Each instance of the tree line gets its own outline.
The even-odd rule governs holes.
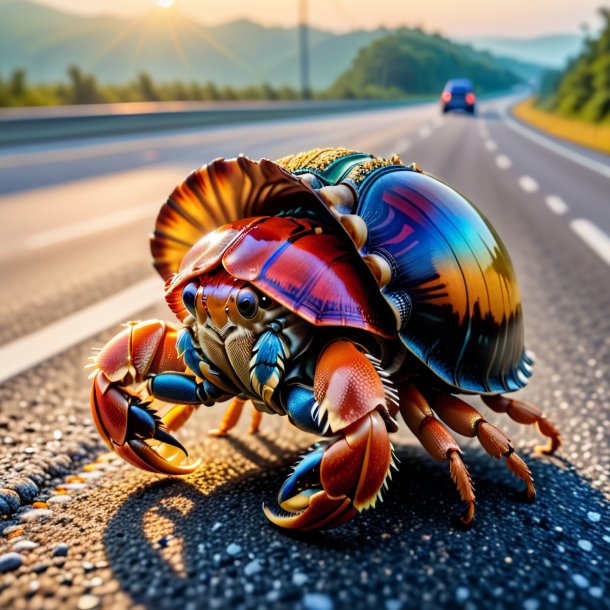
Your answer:
[[[78,66],[72,66],[68,69],[67,82],[54,84],[29,84],[24,69],[15,70],[6,81],[0,75],[0,106],[29,106],[110,103],[123,102],[191,101],[246,100],[298,100],[301,94],[295,89],[288,86],[274,87],[265,83],[259,85],[240,88],[228,86],[218,86],[211,82],[205,83],[187,82],[156,83],[148,73],[140,73],[134,81],[124,84],[101,84],[93,75],[85,73]]]
[[[403,28],[376,40],[359,51],[351,65],[328,89],[312,93],[316,99],[401,99],[439,94],[445,82],[451,78],[464,77],[472,79],[478,91],[502,90],[514,85],[519,79],[510,71],[499,66],[491,55],[452,42],[437,34],[428,34],[419,29]],[[149,74],[141,73],[131,82],[124,84],[105,84],[98,82],[94,75],[85,73],[76,65],[68,69],[67,82],[52,84],[29,84],[24,70],[15,70],[6,81],[0,77],[0,106],[22,106],[154,101],[274,100],[294,100],[300,98],[300,91],[290,86],[275,87],[267,83],[239,88],[211,83],[184,82],[156,83]]]
[[[537,104],[540,108],[570,118],[574,118],[594,123],[610,122],[610,8],[601,8],[599,12],[604,22],[600,35],[596,38],[587,39],[582,53],[570,62],[564,71],[549,72],[543,79]]]

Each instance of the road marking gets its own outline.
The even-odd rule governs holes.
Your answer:
[[[495,152],[498,148],[497,144],[493,141],[493,140],[489,139],[485,141],[485,147],[488,151],[493,152]]]
[[[522,125],[510,117],[505,111],[504,117],[506,125],[512,130],[555,153],[583,166],[604,176],[610,179],[610,166],[572,150],[553,141]]]
[[[127,224],[146,218],[151,218],[158,209],[158,202],[145,204],[123,210],[103,216],[90,219],[55,229],[38,233],[24,239],[24,247],[29,250],[36,250],[74,239],[80,238]]]
[[[394,153],[400,155],[404,153],[409,149],[411,145],[409,141],[405,138],[401,139],[395,143],[394,148]]]
[[[480,124],[479,122],[479,134],[484,138],[488,137],[488,131],[486,126],[485,123],[481,122]]]
[[[444,121],[442,117],[437,117],[433,122],[433,126],[436,128],[440,127],[443,123]]]
[[[432,130],[430,126],[426,125],[419,130],[419,134],[421,138],[425,138],[429,136],[431,134]]]
[[[0,347],[0,383],[50,358],[100,332],[114,325],[127,321],[129,317],[144,309],[162,301],[163,287],[161,279],[157,277],[151,277],[131,287],[45,327],[40,330]]]
[[[603,231],[590,221],[585,219],[573,219],[570,224],[573,231],[605,262],[610,266],[610,237]]]
[[[568,212],[569,209],[566,203],[558,196],[554,195],[550,195],[546,197],[546,204],[555,214],[562,215]]]
[[[529,193],[536,192],[539,188],[538,183],[531,177],[526,175],[519,178],[519,184],[522,189]]]
[[[509,158],[505,155],[502,154],[497,156],[496,160],[496,164],[502,169],[507,169],[511,167],[512,166],[512,162],[510,158]]]

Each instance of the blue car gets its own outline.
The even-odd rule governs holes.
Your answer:
[[[463,110],[472,114],[475,112],[476,97],[473,90],[473,85],[471,81],[467,79],[454,79],[447,82],[441,95],[441,104],[442,112],[446,113],[451,110]]]

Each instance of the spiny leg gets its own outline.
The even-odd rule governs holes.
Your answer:
[[[430,455],[437,461],[449,461],[450,473],[462,500],[468,506],[460,517],[461,524],[468,526],[473,522],[475,507],[475,497],[471,478],[465,465],[461,458],[461,451],[456,441],[446,428],[436,419],[431,408],[419,390],[412,384],[399,387],[400,405],[400,412],[407,425]]]
[[[227,409],[218,428],[208,431],[209,436],[225,436],[236,426],[242,414],[243,407],[247,400],[239,397],[234,397]],[[259,430],[262,414],[252,406],[252,413],[250,426],[248,432],[255,435]]]
[[[544,436],[548,437],[549,441],[547,445],[541,445],[534,448],[537,452],[548,454],[554,453],[561,445],[561,437],[558,431],[550,421],[546,417],[542,410],[535,406],[519,400],[511,399],[501,395],[495,395],[493,396],[481,396],[484,403],[497,413],[506,413],[510,418],[518,423],[526,425],[536,424],[538,431]]]
[[[516,476],[524,481],[526,485],[525,493],[528,500],[533,501],[536,497],[536,493],[531,472],[526,464],[515,452],[510,439],[505,433],[485,420],[477,410],[457,397],[447,394],[439,394],[430,402],[433,409],[446,425],[459,434],[469,437],[477,437],[481,445],[489,455],[497,459],[504,457],[508,468]]]

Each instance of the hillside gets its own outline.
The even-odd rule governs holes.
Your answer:
[[[336,97],[396,97],[435,93],[441,90],[447,80],[458,77],[469,78],[475,83],[476,90],[482,92],[509,88],[518,82],[518,77],[512,72],[498,66],[491,56],[474,51],[471,47],[459,45],[437,35],[428,35],[418,30],[403,29],[376,40],[359,51],[350,68],[338,78],[331,90]]]
[[[219,85],[242,87],[255,83],[267,82],[274,86],[299,86],[298,37],[295,28],[269,28],[244,20],[213,27],[205,27],[183,16],[179,12],[156,9],[141,18],[128,20],[103,17],[85,17],[68,14],[25,0],[0,0],[0,75],[7,76],[17,68],[24,68],[29,82],[52,83],[65,80],[67,67],[77,63],[83,72],[93,74],[101,83],[125,83],[141,72],[148,72],[156,82],[179,81],[213,82]],[[310,33],[311,84],[314,90],[325,90],[348,68],[359,49],[388,34],[388,30],[356,31],[339,35],[311,28]],[[512,60],[503,58],[501,66],[525,77],[541,72],[538,66],[520,66]]]
[[[551,92],[540,101],[540,106],[544,109],[566,117],[578,119],[595,123],[610,122],[610,9],[604,8],[598,11],[604,20],[605,25],[597,38],[586,41],[583,52],[569,64],[565,71],[555,78],[555,90]]]

